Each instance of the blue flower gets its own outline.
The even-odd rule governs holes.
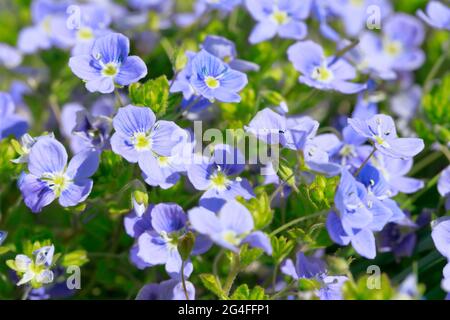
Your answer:
[[[448,211],[450,207],[450,166],[447,167],[447,168],[443,170],[439,178],[438,183],[438,190],[441,196],[445,198],[446,198],[446,207]]]
[[[369,195],[364,185],[356,180],[347,170],[343,170],[338,188],[335,197],[335,204],[338,213],[332,211],[328,216],[326,226],[332,240],[336,243],[345,246],[351,243],[354,249],[361,255],[369,259],[373,259],[376,255],[376,249],[374,231],[381,231],[385,224],[390,221],[394,213],[379,201],[376,197]]]
[[[8,69],[13,69],[20,65],[22,61],[23,58],[21,52],[15,48],[8,45],[4,43],[0,43],[0,66],[3,66]]]
[[[8,234],[6,231],[1,231],[0,229],[0,246],[2,245],[6,238]]]
[[[373,143],[377,150],[387,156],[394,158],[409,158],[413,157],[422,151],[424,147],[423,140],[418,138],[398,138],[395,126],[393,119],[390,116],[379,114],[367,120],[355,119],[349,119],[348,122],[355,132],[362,137],[369,139]]]
[[[435,222],[433,228],[432,234],[432,238],[437,249],[445,258],[450,261],[450,225],[450,221],[449,217],[444,217]],[[442,287],[446,292],[450,292],[450,263],[449,261],[444,269],[444,278],[442,282]]]
[[[228,200],[234,200],[238,195],[247,200],[254,197],[249,181],[238,176],[244,170],[245,162],[243,156],[238,150],[227,145],[215,145],[214,154],[209,158],[206,157],[199,159],[194,158],[192,164],[187,167],[187,174],[190,181],[197,190],[203,190],[207,191],[202,196],[200,200],[201,205],[215,211]]]
[[[160,203],[151,208],[151,229],[148,229],[137,238],[137,256],[145,263],[149,266],[159,265],[164,264],[168,274],[173,278],[178,278],[181,274],[182,259],[178,251],[178,242],[188,231],[186,223],[187,217],[182,208],[176,204],[170,203]],[[197,238],[194,247],[192,254],[199,254],[208,250],[210,246],[209,241],[205,245],[204,238]],[[190,275],[193,269],[192,265],[189,261],[185,267],[184,272],[186,276]]]
[[[172,155],[172,151],[175,146],[180,143],[186,133],[173,122],[162,120],[156,122],[156,117],[149,107],[137,107],[129,104],[128,106],[120,108],[113,120],[113,125],[115,132],[111,138],[111,146],[113,151],[132,163],[137,163],[141,155],[153,155],[163,157],[168,157]]]
[[[122,34],[112,33],[96,39],[90,53],[73,57],[69,61],[69,66],[74,74],[86,82],[86,87],[88,91],[93,92],[110,93],[114,91],[115,85],[124,86],[136,82],[147,74],[147,68],[144,62],[138,56],[128,56],[129,52],[129,39]]]
[[[80,13],[80,20],[76,22],[79,23],[73,29],[67,30],[67,34],[64,35],[64,39],[61,41],[67,41],[68,45],[72,46],[72,56],[83,55],[89,55],[91,51],[96,38],[103,36],[109,33],[108,27],[111,22],[111,17],[108,11],[102,6],[94,4],[86,4],[78,6],[78,9]]]
[[[29,154],[28,169],[30,173],[22,173],[18,185],[23,195],[25,204],[34,212],[40,212],[44,206],[47,206],[57,198],[61,206],[66,207],[74,206],[84,201],[90,193],[92,188],[93,182],[90,178],[97,169],[99,161],[99,153],[90,149],[77,154],[73,157],[71,161],[67,164],[68,157],[64,146],[56,140],[48,136],[44,136],[37,140],[33,146]]]
[[[389,15],[392,11],[391,3],[387,0],[337,0],[335,1],[327,1],[329,7],[333,14],[341,18],[346,34],[351,37],[357,37],[361,31],[365,29],[369,16],[370,11],[368,11],[369,6],[374,6],[379,9],[380,20]]]
[[[149,151],[143,153],[139,158],[139,165],[142,171],[144,179],[150,186],[158,186],[164,189],[168,189],[177,183],[180,178],[180,173],[186,171],[186,164],[190,163],[193,146],[189,141],[190,135],[179,128],[177,128],[180,139],[176,146],[172,150],[170,156],[162,156]],[[172,135],[177,134],[173,130]]]
[[[406,214],[404,219],[391,223],[387,224],[383,230],[379,233],[379,252],[392,252],[397,261],[403,257],[409,257],[412,255],[417,243],[417,236],[416,232],[421,228],[430,224],[431,214],[429,211],[423,211],[418,217],[414,223]]]
[[[33,0],[31,7],[31,11],[34,24],[21,30],[18,40],[18,47],[21,52],[28,54],[34,53],[41,49],[50,49],[53,45],[61,48],[67,48],[67,43],[59,41],[57,35],[67,33],[66,20],[67,22],[66,10],[70,3],[69,1],[39,0]]]
[[[349,80],[356,78],[356,69],[342,58],[329,57],[325,57],[322,47],[312,41],[307,41],[299,42],[291,46],[288,50],[288,58],[293,64],[295,69],[303,73],[299,78],[300,82],[312,87],[322,90],[335,90],[347,94],[351,94],[359,92],[366,88],[365,84],[352,83]]]
[[[309,14],[311,6],[311,0],[298,1],[282,0],[246,0],[246,7],[252,16],[258,23],[254,28],[249,38],[250,43],[255,44],[272,38],[277,34],[282,38],[301,40],[307,35],[307,26],[302,20],[307,18]]]
[[[267,235],[260,231],[253,231],[254,225],[252,216],[248,210],[241,204],[233,200],[225,203],[219,211],[217,215],[213,212],[201,207],[194,208],[188,212],[189,220],[193,229],[202,234],[209,236],[213,242],[227,249],[235,252],[239,252],[239,248],[242,244],[247,243],[252,247],[260,248],[270,255],[272,251],[271,243]]]
[[[28,129],[28,124],[26,120],[20,116],[14,113],[16,109],[11,96],[7,93],[3,92],[0,92],[0,120],[1,118],[0,127],[0,140],[12,135],[18,138],[25,134]]]
[[[426,9],[426,13],[421,10],[417,10],[417,15],[423,20],[431,26],[438,29],[445,29],[450,30],[450,8],[444,4],[440,2],[436,1],[430,1],[427,5]]]
[[[184,291],[183,286],[181,281],[176,279],[171,279],[169,280],[163,281],[159,284],[155,283],[151,283],[144,286],[139,292],[135,300],[186,300],[186,295]],[[194,285],[190,282],[186,280],[186,290],[188,294],[189,300],[195,300],[195,289]]]
[[[406,159],[394,158],[387,156],[380,152],[375,152],[375,153],[370,160],[370,164],[380,172],[386,182],[389,186],[389,191],[392,197],[398,194],[399,192],[409,194],[416,192],[425,186],[422,180],[405,176],[413,168],[413,159],[411,158]],[[368,146],[358,147],[358,160],[354,160],[355,168],[359,167],[362,163],[369,155],[372,148]]]
[[[367,71],[372,71],[381,78],[389,80],[397,77],[396,72],[410,71],[418,69],[425,62],[425,54],[420,48],[425,36],[425,31],[421,22],[415,17],[399,13],[389,17],[384,23],[381,36],[370,32],[364,33],[361,37],[361,41],[359,45],[356,49],[359,53],[358,65],[360,69]]]
[[[243,73],[231,69],[218,58],[209,53],[205,50],[201,50],[192,60],[191,65],[191,75],[189,78],[190,83],[196,93],[211,101],[218,100],[222,102],[240,102],[241,98],[238,93],[248,84],[247,76]]]
[[[258,112],[246,128],[246,131],[251,133],[261,140],[268,144],[280,144],[284,147],[294,150],[303,151],[305,163],[311,170],[331,176],[336,175],[340,173],[340,166],[330,162],[329,156],[324,145],[327,139],[320,139],[316,134],[319,126],[318,122],[307,116],[303,116],[287,118],[274,112],[271,109],[267,108]]]
[[[208,35],[205,39],[202,45],[202,48],[211,54],[219,58],[227,64],[233,69],[243,72],[250,71],[258,71],[259,67],[258,65],[248,61],[237,59],[237,53],[235,45],[233,42],[223,37],[218,36],[214,36]]]
[[[295,265],[291,259],[287,259],[280,268],[282,272],[296,280],[301,279],[299,278],[313,279],[317,280],[321,285],[320,289],[316,290],[316,294],[320,300],[343,300],[342,291],[342,285],[349,279],[345,276],[328,276],[325,262],[321,259],[314,256],[306,256],[303,252],[299,251],[296,256],[296,261]]]

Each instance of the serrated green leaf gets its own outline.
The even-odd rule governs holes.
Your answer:
[[[276,238],[275,236],[271,238],[272,250],[273,248],[272,256],[276,263],[277,264],[281,263],[290,253],[293,249],[295,244],[294,241],[290,240],[283,236],[277,237]]]
[[[213,293],[218,297],[222,299],[226,298],[219,280],[215,275],[211,274],[200,274],[200,278],[202,282],[203,286]]]
[[[273,211],[270,205],[270,199],[265,191],[260,191],[259,194],[257,193],[256,197],[249,200],[245,200],[241,198],[238,200],[251,212],[255,225],[255,229],[262,229],[270,224],[273,218]]]
[[[267,296],[263,288],[259,286],[254,287],[251,291],[246,283],[238,287],[234,292],[231,297],[232,300],[267,300]]]
[[[143,84],[139,83],[134,83],[129,86],[129,96],[133,105],[148,107],[153,110],[158,117],[165,115],[169,106],[169,83],[165,75],[149,80]]]

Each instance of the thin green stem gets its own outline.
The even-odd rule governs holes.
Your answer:
[[[354,175],[356,177],[357,177],[366,164],[367,164],[376,151],[376,150],[375,146],[372,151],[369,155],[364,161],[361,165],[357,170]]]
[[[186,300],[190,300],[189,297],[187,290],[185,278],[184,274],[185,260],[182,260],[181,270],[181,274],[182,284],[183,289],[186,299]]]
[[[418,172],[422,171],[421,170],[429,165],[441,157],[441,153],[437,152],[429,154],[427,157],[424,158],[420,161],[415,164],[413,168],[410,172],[409,174],[412,176]]]
[[[427,93],[431,90],[432,86],[432,82],[435,77],[445,62],[448,56],[449,52],[448,47],[449,47],[449,43],[447,42],[444,46],[444,53],[436,62],[433,66],[426,78],[424,84],[424,89],[425,93]]]
[[[116,87],[114,91],[116,98],[119,104],[119,107],[124,107],[124,104],[121,97],[117,87]]]
[[[281,226],[275,230],[270,234],[271,237],[289,228],[294,225],[307,220],[319,217],[329,212],[329,210],[324,210],[307,216],[303,216],[293,220]]]
[[[224,250],[223,249],[219,251],[219,252],[216,256],[213,262],[213,274],[217,277],[219,278],[219,271],[218,269],[219,263],[224,254]]]
[[[26,287],[23,294],[21,298],[21,300],[27,300],[30,293],[32,289],[31,285],[30,285]]]
[[[422,189],[413,196],[403,203],[401,207],[402,209],[407,208],[412,204],[419,198],[424,194],[431,188],[436,185],[439,179],[441,173],[436,174],[431,180],[429,180],[425,188]]]
[[[285,286],[283,289],[276,293],[271,297],[270,296],[270,300],[276,300],[276,299],[281,297],[287,293],[292,289],[296,287],[295,286],[296,281],[292,281],[292,282]]]
[[[276,282],[278,274],[278,271],[279,263],[276,263],[274,267],[274,269],[272,277],[272,289],[275,293],[276,287]]]

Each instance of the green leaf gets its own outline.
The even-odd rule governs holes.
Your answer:
[[[279,106],[282,103],[286,101],[284,97],[279,93],[275,91],[267,90],[265,90],[260,93],[263,99],[271,105],[275,106]]]
[[[76,250],[71,252],[64,255],[61,262],[61,265],[65,267],[74,266],[81,266],[88,262],[89,260],[87,256],[87,252],[84,250]]]
[[[277,264],[281,263],[290,253],[293,249],[295,244],[294,241],[290,240],[283,236],[277,237],[276,238],[275,236],[271,238],[271,242],[273,251],[272,256],[276,263]]]
[[[298,281],[298,287],[299,291],[312,291],[317,290],[321,288],[321,284],[316,280],[314,279],[300,278]]]
[[[270,206],[270,199],[266,192],[258,190],[255,190],[256,194],[256,197],[249,200],[245,200],[241,198],[239,200],[250,212],[252,214],[255,226],[255,229],[262,229],[270,224],[273,218],[273,211]]]
[[[249,248],[248,244],[244,244],[241,248],[240,253],[240,258],[239,256],[241,267],[245,267],[249,265],[253,262],[257,260],[262,254],[264,250],[257,248]]]
[[[154,111],[156,115],[160,117],[166,114],[167,110],[169,106],[169,83],[165,75],[149,80],[143,84],[139,83],[134,83],[129,86],[129,94],[131,101],[134,105],[148,107]]]
[[[377,275],[366,275],[360,278],[356,283],[350,280],[345,282],[342,289],[343,293],[344,299],[349,300],[389,300],[394,298],[395,291],[392,287],[389,279],[386,274],[381,274],[378,279],[376,279]],[[374,280],[379,282],[379,286],[375,286]]]
[[[217,296],[221,299],[225,299],[226,298],[219,280],[215,275],[211,274],[207,274],[203,273],[205,274],[200,274],[200,279],[205,288],[206,288]]]
[[[298,191],[297,188],[295,180],[295,176],[294,172],[292,168],[286,165],[279,163],[278,173],[282,180],[297,191]]]
[[[263,288],[259,286],[254,287],[251,291],[246,283],[238,287],[234,292],[231,297],[232,300],[266,300],[269,298],[268,297],[265,293]]]
[[[437,125],[448,126],[450,123],[450,74],[447,74],[444,78],[441,83],[433,88],[430,93],[426,94],[423,98],[422,103],[424,110],[428,118],[433,124]]]

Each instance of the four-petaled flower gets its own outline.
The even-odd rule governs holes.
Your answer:
[[[208,235],[212,241],[225,248],[238,253],[240,245],[247,243],[252,247],[260,248],[270,255],[272,254],[272,247],[269,239],[267,235],[260,231],[253,231],[254,227],[253,218],[248,209],[236,201],[232,200],[225,203],[217,214],[203,207],[199,207],[192,209],[188,212],[189,220],[194,230],[201,234]]]
[[[93,181],[89,178],[96,172],[99,162],[99,155],[97,151],[91,150],[86,150],[75,155],[67,165],[68,158],[67,153],[63,145],[53,138],[47,136],[43,136],[35,142],[29,154],[28,167],[29,173],[22,173],[18,185],[23,195],[25,204],[34,212],[40,212],[44,206],[47,206],[57,198],[63,207],[75,206],[85,200],[91,192]]]
[[[73,73],[86,82],[86,89],[91,92],[110,93],[114,91],[116,85],[125,86],[137,81],[142,78],[147,74],[147,68],[142,59],[136,56],[128,56],[129,52],[129,39],[122,34],[112,33],[107,35],[97,38],[93,45],[90,54],[78,55],[69,59],[69,66]]]

